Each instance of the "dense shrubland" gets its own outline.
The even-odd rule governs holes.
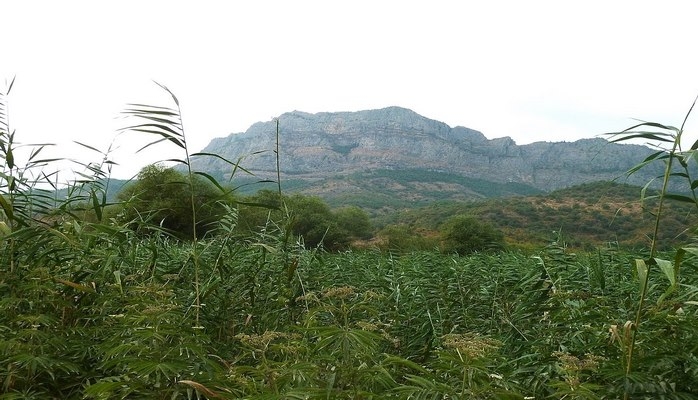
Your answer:
[[[657,204],[657,190],[613,182],[594,182],[556,191],[545,195],[499,198],[473,202],[442,202],[383,216],[374,220],[374,224],[379,227],[402,226],[418,227],[417,232],[439,233],[446,220],[456,215],[477,216],[478,221],[485,222],[503,233],[508,248],[533,249],[539,248],[561,234],[569,247],[589,251],[610,242],[617,243],[624,248],[640,248],[648,245],[652,234],[654,217],[653,213]],[[698,221],[695,207],[685,202],[673,202],[665,205],[662,221],[662,229],[658,236],[660,247],[665,250],[670,249],[678,242],[690,240],[691,229]]]
[[[348,248],[354,240],[369,239],[372,235],[372,227],[368,215],[357,207],[345,207],[333,210],[319,198],[300,194],[288,196],[269,190],[262,190],[253,195],[241,196],[234,195],[233,190],[217,187],[199,176],[193,176],[193,197],[184,173],[173,168],[160,165],[149,165],[140,172],[136,181],[126,185],[117,196],[118,202],[107,207],[107,213],[118,223],[127,223],[131,229],[142,235],[165,234],[179,239],[192,240],[194,232],[192,207],[195,211],[198,234],[202,237],[217,235],[218,222],[231,214],[235,215],[237,231],[240,235],[252,237],[270,224],[286,224],[290,232],[308,248],[315,248],[322,244],[326,249],[337,250]]]
[[[8,122],[5,95],[0,100],[1,207],[0,246],[0,399],[92,398],[374,399],[524,399],[528,398],[583,399],[685,399],[698,398],[698,278],[694,246],[690,241],[667,254],[658,252],[659,224],[654,225],[649,246],[632,254],[614,243],[588,252],[572,252],[561,236],[527,253],[497,250],[502,246],[501,231],[456,212],[442,225],[444,236],[421,235],[423,242],[412,242],[414,227],[403,225],[386,235],[390,252],[377,249],[327,252],[342,237],[367,239],[371,231],[366,215],[354,208],[332,210],[314,197],[283,195],[280,189],[242,198],[212,178],[189,169],[189,159],[209,154],[188,154],[177,99],[174,107],[132,106],[126,113],[137,121],[129,128],[143,130],[180,148],[185,172],[154,166],[142,170],[142,179],[125,189],[117,205],[106,202],[109,162],[88,165],[88,178],[72,183],[65,198],[38,187],[51,182],[50,161],[39,159],[40,149],[33,149],[22,166],[15,162],[17,144]],[[660,221],[667,199],[695,205],[694,197],[661,192],[653,204],[656,221]],[[691,153],[675,148],[658,152],[652,161],[689,164]],[[669,144],[679,140],[682,130],[652,125]],[[490,234],[478,247],[458,248],[464,242],[481,238],[483,231]],[[667,175],[666,179],[687,179],[693,187],[688,168],[685,176]],[[170,212],[181,211],[187,218],[174,219]]]

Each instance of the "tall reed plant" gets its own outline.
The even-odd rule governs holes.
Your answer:
[[[680,285],[680,272],[682,264],[687,253],[698,254],[693,246],[685,246],[678,249],[673,260],[668,260],[658,257],[658,245],[662,219],[668,201],[676,201],[691,204],[698,210],[698,197],[696,193],[698,181],[695,177],[698,158],[698,139],[686,150],[683,142],[686,124],[696,103],[697,98],[692,104],[679,127],[653,122],[642,122],[617,133],[610,134],[611,142],[621,142],[640,139],[645,140],[657,150],[630,170],[628,174],[632,174],[652,163],[660,162],[664,164],[664,174],[658,177],[658,182],[650,181],[643,187],[641,195],[643,201],[653,199],[657,201],[653,212],[654,218],[649,253],[646,258],[635,259],[635,269],[639,283],[639,296],[634,320],[626,322],[624,326],[624,335],[628,340],[623,341],[625,372],[625,384],[624,399],[629,399],[632,394],[631,376],[633,371],[638,337],[646,310],[645,305],[650,289],[650,276],[653,270],[659,270],[666,278],[670,285],[659,298],[659,302],[678,292]],[[681,189],[679,193],[670,191],[672,185]],[[651,194],[656,187],[656,194]]]

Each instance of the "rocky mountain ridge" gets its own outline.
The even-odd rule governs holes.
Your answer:
[[[314,114],[297,111],[285,113],[278,118],[280,159],[282,180],[305,181],[315,194],[329,196],[358,190],[346,177],[384,171],[421,170],[502,184],[520,184],[542,191],[550,191],[583,183],[618,179],[626,183],[642,185],[660,173],[660,169],[644,170],[626,179],[625,172],[651,154],[652,150],[644,146],[612,143],[600,138],[579,140],[574,142],[538,142],[519,146],[509,137],[487,139],[481,132],[460,126],[453,128],[442,122],[430,119],[402,107],[389,107],[383,109],[352,112],[325,112]],[[247,131],[212,140],[203,151],[217,154],[231,161],[241,160],[240,165],[262,179],[275,179],[276,163],[275,153],[277,132],[276,120],[254,123]],[[194,167],[221,177],[229,176],[232,169],[230,165],[220,160],[202,157],[194,162]]]

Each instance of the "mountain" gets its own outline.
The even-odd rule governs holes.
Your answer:
[[[589,182],[619,179],[625,183],[642,185],[662,172],[660,167],[640,171],[626,179],[624,173],[654,152],[645,146],[612,143],[600,138],[579,140],[575,142],[538,142],[519,146],[509,137],[487,139],[481,132],[460,126],[454,127],[425,117],[405,108],[389,107],[383,109],[352,112],[325,112],[313,114],[297,111],[285,113],[278,118],[279,157],[282,182],[285,189],[319,195],[331,203],[346,202],[373,202],[376,208],[387,202],[395,206],[447,198],[479,198],[541,193]],[[252,178],[238,170],[232,181],[241,184],[260,179],[276,179],[276,156],[277,121],[254,123],[247,131],[212,140],[203,152],[214,153],[234,162],[240,159],[240,166],[256,175]],[[230,178],[232,166],[217,158],[201,157],[192,162],[194,168],[207,172],[218,178]]]

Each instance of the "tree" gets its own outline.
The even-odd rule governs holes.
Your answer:
[[[238,203],[238,226],[244,231],[248,233],[254,233],[265,227],[269,219],[275,223],[280,224],[283,217],[281,197],[277,191],[265,189],[258,191],[256,194],[242,198]]]
[[[345,232],[339,229],[331,210],[327,204],[321,199],[317,197],[298,194],[294,194],[286,199],[286,203],[292,218],[291,230],[295,235],[302,236],[307,247],[315,247],[322,243],[328,248],[332,249],[341,247],[348,242]]]
[[[442,235],[442,249],[446,252],[453,252],[463,255],[470,254],[476,252],[498,250],[504,248],[504,237],[503,233],[488,223],[483,222],[472,216],[468,215],[457,215],[448,219],[442,226],[440,230]]]
[[[358,207],[354,206],[348,206],[335,210],[333,213],[338,227],[346,231],[348,236],[354,239],[367,239],[371,238],[373,229],[368,214]]]
[[[150,226],[157,225],[169,231],[179,238],[188,239],[193,238],[194,217],[192,212],[191,189],[193,187],[196,216],[196,226],[199,236],[203,236],[213,228],[215,221],[225,212],[222,204],[217,201],[222,197],[215,187],[196,175],[190,187],[184,174],[172,168],[167,168],[158,164],[153,164],[145,167],[139,172],[137,182],[127,186],[117,195],[117,199],[123,204],[121,214],[126,221],[133,221],[136,229],[141,230]]]
[[[358,207],[345,207],[333,211],[321,198],[296,193],[290,196],[280,196],[277,191],[267,190],[261,190],[253,195],[240,200],[238,209],[239,213],[238,224],[242,229],[248,232],[255,232],[266,226],[269,222],[289,230],[292,234],[302,237],[306,247],[316,247],[322,243],[325,248],[332,250],[346,248],[353,239],[366,239],[372,237],[372,228],[368,215]]]

